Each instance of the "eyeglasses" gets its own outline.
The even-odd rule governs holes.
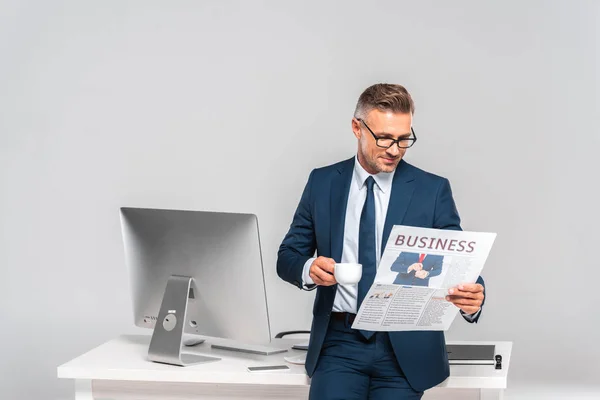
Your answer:
[[[391,147],[395,144],[397,144],[398,148],[404,149],[413,146],[417,139],[416,135],[413,128],[411,128],[412,137],[402,137],[396,140],[391,138],[378,137],[374,133],[365,122],[365,121],[360,118],[357,118],[358,121],[362,122],[375,139],[377,147],[385,148],[387,149]]]

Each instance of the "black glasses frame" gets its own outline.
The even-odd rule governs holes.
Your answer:
[[[390,149],[395,143],[398,148],[404,149],[412,147],[417,140],[417,138],[414,130],[411,126],[411,132],[414,137],[404,138],[400,138],[395,140],[390,138],[385,138],[376,136],[374,132],[370,128],[363,119],[359,118],[355,118],[359,121],[363,123],[363,124],[368,130],[372,135],[376,141],[376,145],[381,148]],[[392,140],[392,143],[388,146],[384,146],[379,144],[379,140]],[[410,144],[407,146],[401,146],[399,141],[410,141]]]

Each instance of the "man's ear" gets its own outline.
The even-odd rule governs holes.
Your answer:
[[[360,121],[357,120],[359,119],[353,118],[351,123],[352,127],[352,130],[354,134],[357,139],[360,139],[361,137]]]

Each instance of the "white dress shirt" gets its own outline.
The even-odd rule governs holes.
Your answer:
[[[354,168],[350,186],[345,219],[343,249],[341,263],[358,263],[358,246],[360,218],[367,194],[366,180],[370,175],[375,179],[374,191],[376,226],[376,264],[378,268],[380,262],[383,231],[392,188],[393,177],[396,170],[390,173],[381,172],[374,175],[368,173],[361,165],[355,155]],[[357,313],[357,303],[358,285],[338,285],[332,311],[339,312]],[[309,274],[311,265],[316,258],[311,258],[304,264],[303,275],[303,283],[305,288],[309,285],[315,285]],[[475,318],[479,311],[472,315],[467,315],[461,312],[469,320]]]
[[[341,263],[358,263],[358,246],[360,218],[367,194],[366,179],[372,175],[375,181],[374,192],[376,224],[376,264],[378,267],[380,259],[383,232],[392,186],[394,172],[388,173],[381,172],[374,175],[369,174],[361,165],[355,156],[354,168],[350,186],[345,221],[343,248]],[[357,313],[357,301],[358,285],[339,285],[333,307],[333,312],[342,312]],[[314,284],[309,272],[310,267],[315,258],[310,258],[304,266],[303,277],[305,286]]]

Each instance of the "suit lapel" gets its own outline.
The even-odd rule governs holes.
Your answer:
[[[351,179],[353,174],[354,164],[354,157],[341,163],[337,171],[338,175],[333,178],[331,187],[330,198],[331,232],[331,257],[337,262],[341,262],[343,247],[343,241],[345,225],[345,218]]]
[[[393,225],[397,225],[402,224],[414,191],[414,177],[410,171],[409,167],[403,159],[398,165],[393,180],[391,193],[383,233],[381,247],[381,254],[383,254],[386,245]]]

